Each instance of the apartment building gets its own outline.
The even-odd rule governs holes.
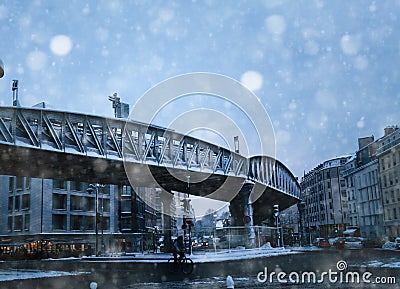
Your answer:
[[[301,181],[301,185],[302,197],[305,204],[305,212],[304,225],[307,229],[307,233],[310,237],[327,237],[336,235],[341,231],[345,230],[349,224],[348,217],[347,195],[345,181],[341,175],[346,163],[350,158],[349,155],[328,160],[319,165],[309,172],[304,175]]]
[[[384,136],[377,141],[378,147],[376,156],[377,155],[379,166],[379,176],[382,195],[385,232],[389,239],[393,239],[400,236],[400,180],[399,182],[400,174],[400,130],[398,126],[391,126],[385,128]]]
[[[0,180],[0,246],[10,248],[17,245],[23,245],[27,251],[39,250],[38,246],[57,246],[57,250],[64,249],[82,251],[88,248],[95,248],[96,238],[98,243],[98,249],[104,252],[112,252],[134,250],[142,250],[152,242],[151,236],[157,223],[156,205],[147,205],[157,201],[155,189],[145,188],[133,188],[129,186],[115,185],[101,185],[96,188],[97,192],[88,190],[89,183],[61,180],[57,180],[1,175]],[[139,193],[147,198],[146,201],[139,197]]]
[[[359,148],[354,155],[346,164],[343,172],[343,176],[346,181],[346,187],[348,199],[349,217],[350,225],[359,228],[361,237],[372,239],[382,238],[384,234],[383,225],[383,214],[382,195],[379,186],[378,160],[376,156],[377,146],[373,136],[358,139],[358,144]]]

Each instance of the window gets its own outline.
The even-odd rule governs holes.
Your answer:
[[[22,210],[29,210],[30,208],[30,194],[26,194],[22,195]]]
[[[12,216],[8,216],[8,232],[11,232],[12,231],[13,223],[13,218]]]
[[[31,178],[27,177],[26,178],[25,187],[26,189],[30,189],[31,187]]]
[[[131,196],[131,187],[127,186],[124,186],[122,187],[121,196]]]
[[[122,199],[121,202],[121,212],[124,213],[131,213],[131,200],[129,199]]]
[[[16,177],[16,189],[19,190],[23,190],[24,188],[24,178],[22,177]]]
[[[71,196],[70,200],[70,204],[71,210],[82,210],[81,197],[79,196]]]
[[[83,216],[75,215],[71,215],[71,230],[82,230],[83,228],[83,224],[82,220]]]
[[[64,189],[65,191],[66,187],[66,182],[63,180],[53,180],[53,188],[56,189]]]
[[[86,230],[94,230],[95,226],[94,217],[92,216],[86,216],[85,219]]]
[[[24,229],[25,231],[29,231],[30,227],[30,215],[28,214],[25,215]]]
[[[102,188],[101,188],[99,192],[105,195],[110,195],[110,191],[111,189],[110,185],[106,185]]]
[[[67,208],[67,196],[64,194],[59,194],[53,193],[53,209],[56,210],[66,210]]]
[[[22,215],[16,215],[14,221],[15,219],[14,230],[15,231],[22,231]]]
[[[98,201],[100,201],[100,206],[101,206],[100,210],[102,210],[104,212],[110,212],[110,200],[108,199],[103,199]]]
[[[87,198],[86,199],[86,210],[89,211],[94,212],[95,210],[95,197],[89,197]]]
[[[15,204],[14,209],[15,211],[19,211],[20,209],[20,195],[16,195],[18,196],[15,196]]]
[[[11,194],[14,190],[14,177],[10,177],[9,180],[9,191]]]
[[[70,190],[73,191],[80,191],[81,189],[81,184],[79,182],[71,181],[70,184]]]
[[[109,230],[110,224],[110,218],[108,217],[103,216],[101,219],[101,226],[100,226],[102,230]]]
[[[67,219],[66,215],[60,214],[53,214],[52,219],[52,224],[53,230],[61,230],[65,231],[67,226]]]
[[[122,231],[126,230],[130,230],[132,229],[132,225],[131,216],[122,216],[121,219],[121,229]]]
[[[12,196],[8,198],[8,210],[9,212],[13,211],[13,197]]]

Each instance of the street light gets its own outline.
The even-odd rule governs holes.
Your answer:
[[[275,219],[276,230],[277,234],[277,243],[279,248],[281,245],[281,241],[280,243],[281,237],[279,226],[279,216],[280,214],[279,209],[279,205],[274,205],[273,208],[273,215]]]
[[[90,184],[86,191],[90,194],[93,194],[91,193],[95,192],[95,234],[96,238],[95,249],[95,253],[97,257],[99,255],[98,244],[98,220],[100,219],[100,215],[98,212],[98,191],[100,187],[104,187],[103,185],[97,184]],[[101,220],[100,222],[102,226],[101,238],[102,242],[102,249],[104,248],[103,229],[103,219],[101,215]],[[103,206],[102,208],[102,214],[103,212]]]

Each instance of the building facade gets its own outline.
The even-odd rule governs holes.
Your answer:
[[[23,248],[26,252],[43,251],[44,247],[51,251],[69,250],[78,252],[89,251],[94,251],[97,242],[97,250],[104,252],[137,251],[147,249],[153,244],[153,235],[157,224],[156,201],[157,201],[155,189],[145,188],[133,188],[129,186],[115,185],[101,185],[96,188],[97,192],[88,190],[89,183],[2,175],[0,179],[0,244],[1,250],[13,250],[17,247]],[[146,201],[138,196],[146,196]]]
[[[400,236],[400,180],[399,182],[400,174],[400,130],[398,126],[393,126],[385,128],[385,133],[383,137],[377,141],[378,147],[376,156],[377,155],[379,166],[379,171],[380,185],[382,193],[384,221],[385,232],[388,238],[392,240],[393,239]]]
[[[341,231],[345,230],[349,224],[348,217],[347,195],[345,182],[341,174],[345,167],[345,163],[351,158],[347,156],[329,159],[304,175],[301,181],[301,185],[302,197],[305,204],[305,210],[304,225],[307,229],[307,235],[310,241],[316,237],[328,237],[336,235]]]
[[[346,165],[346,169],[343,173],[346,183],[348,199],[350,225],[359,228],[361,237],[372,239],[380,239],[384,236],[383,223],[383,212],[382,195],[379,186],[378,160],[376,156],[377,146],[373,136],[369,137],[359,138],[358,143],[359,148],[352,159]]]

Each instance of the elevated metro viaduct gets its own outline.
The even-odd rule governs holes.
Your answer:
[[[190,176],[190,194],[230,202],[232,216],[236,225],[243,225],[248,222],[245,216],[252,216],[250,224],[260,224],[262,220],[271,217],[273,205],[278,203],[282,210],[300,201],[300,187],[295,177],[282,163],[270,157],[262,156],[248,158],[219,146],[157,126],[119,119],[38,108],[0,107],[0,174],[55,179],[60,179],[107,184],[132,184],[145,187],[160,187],[166,192],[176,191],[187,192],[187,177]],[[169,198],[164,196],[164,201]]]

